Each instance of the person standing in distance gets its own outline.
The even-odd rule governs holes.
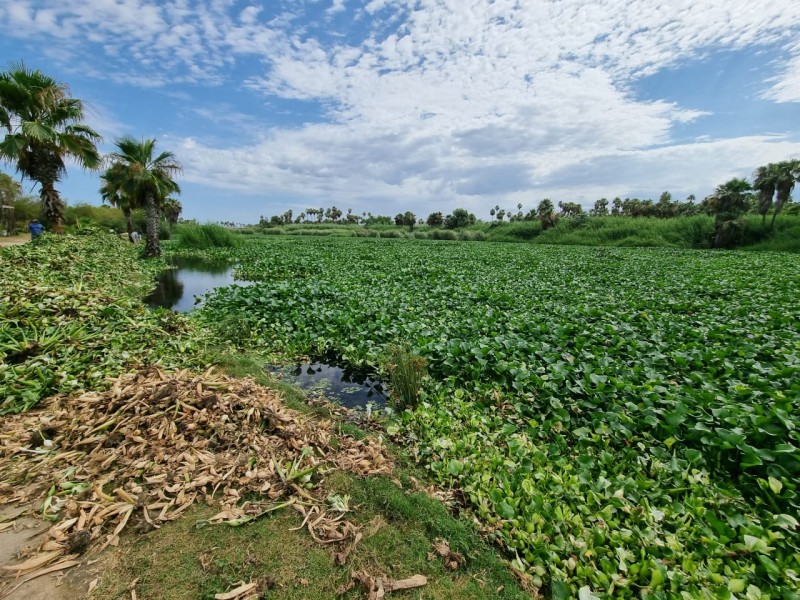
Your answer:
[[[29,225],[28,228],[31,234],[31,239],[32,241],[41,236],[44,231],[44,227],[39,221],[34,219]]]

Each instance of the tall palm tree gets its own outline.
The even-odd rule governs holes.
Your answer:
[[[125,167],[118,163],[112,163],[100,177],[102,183],[99,191],[103,200],[108,202],[111,205],[121,209],[126,220],[126,225],[129,241],[133,242],[133,231],[132,210],[137,207],[135,198],[124,192],[124,187]]]
[[[84,124],[84,105],[82,101],[71,97],[68,86],[36,70],[27,69],[23,63],[11,63],[8,71],[0,73],[0,127],[4,127],[8,132],[0,144],[0,157],[14,164],[22,176],[40,184],[40,194],[44,216],[50,221],[55,231],[62,231],[64,205],[55,186],[66,172],[66,159],[71,158],[84,168],[95,169],[100,163],[100,157],[95,144],[101,139],[98,133]]]
[[[155,154],[156,139],[136,140],[128,135],[115,141],[118,151],[111,154],[112,160],[121,166],[121,192],[135,199],[137,204],[146,208],[146,233],[145,256],[160,256],[159,232],[160,212],[165,199],[172,193],[180,193],[180,187],[172,178],[181,172],[181,167],[173,153],[167,151]]]
[[[709,200],[715,219],[715,239],[714,246],[718,248],[731,246],[735,241],[742,228],[740,217],[748,211],[748,192],[752,189],[750,184],[744,179],[734,178],[725,183],[718,186]]]

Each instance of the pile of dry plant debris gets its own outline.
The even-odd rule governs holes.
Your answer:
[[[195,503],[217,505],[220,512],[206,522],[238,526],[279,508],[292,506],[305,516],[304,525],[319,544],[342,544],[337,559],[342,565],[360,536],[359,528],[345,518],[347,509],[322,493],[319,483],[329,469],[342,469],[364,475],[391,472],[391,464],[380,440],[336,435],[332,422],[312,420],[285,407],[277,394],[252,382],[214,374],[212,369],[200,376],[184,371],[170,373],[154,368],[118,378],[107,392],[53,398],[37,411],[3,418],[0,428],[0,504],[42,505],[43,516],[54,523],[43,542],[21,563],[3,568],[17,579],[5,584],[7,590],[28,578],[74,566],[87,550],[96,551],[118,543],[120,534],[127,529],[147,531],[177,518]]]

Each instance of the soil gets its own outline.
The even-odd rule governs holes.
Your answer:
[[[82,571],[83,567],[79,566],[71,570],[44,575],[22,585],[9,594],[7,593],[19,584],[12,575],[0,574],[0,597],[4,600],[73,600],[85,597],[87,589],[86,573]],[[41,537],[48,531],[50,524],[35,518],[17,516],[24,512],[24,508],[17,507],[0,506],[0,522],[15,520],[15,527],[0,533],[0,566],[20,563],[19,556],[25,553],[26,549],[35,549],[41,542]]]
[[[24,235],[20,235],[4,237],[0,236],[0,247],[10,246],[15,245],[22,244],[30,241],[30,237],[29,233]]]

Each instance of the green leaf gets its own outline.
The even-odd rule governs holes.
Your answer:
[[[780,494],[781,490],[782,490],[783,486],[782,482],[777,479],[773,477],[769,477],[768,482],[769,480],[769,485],[774,494]]]
[[[699,461],[702,457],[702,453],[698,450],[694,449],[689,449],[685,451],[684,455],[690,463],[695,463]]]
[[[515,509],[511,505],[504,501],[500,501],[497,506],[497,512],[501,518],[506,520],[510,520],[514,518],[516,514]]]
[[[551,598],[554,600],[568,600],[571,598],[571,594],[569,586],[564,582],[560,580],[553,580],[551,583]]]
[[[448,471],[451,475],[456,476],[462,472],[463,468],[463,462],[456,460],[450,460],[447,467]]]

